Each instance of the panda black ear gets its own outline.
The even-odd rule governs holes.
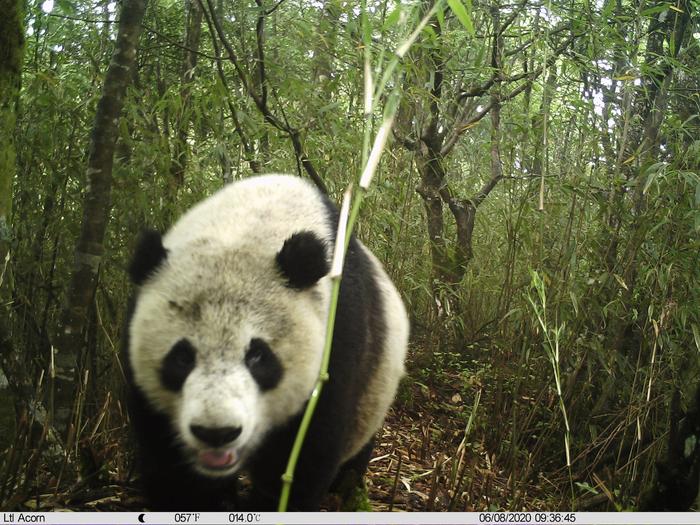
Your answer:
[[[326,245],[317,235],[309,231],[303,231],[294,234],[285,241],[283,246],[276,256],[276,263],[283,276],[287,279],[289,288],[304,289],[310,287],[329,272],[329,265],[327,260]]]
[[[167,257],[167,252],[162,243],[162,238],[159,232],[149,229],[142,232],[138,242],[132,259],[128,269],[130,277],[133,283],[137,285],[143,284],[147,279],[162,263]]]

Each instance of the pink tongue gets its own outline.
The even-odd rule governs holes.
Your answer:
[[[211,468],[221,468],[232,464],[235,460],[234,452],[228,451],[217,451],[212,450],[208,451],[199,452],[199,461],[204,465]]]

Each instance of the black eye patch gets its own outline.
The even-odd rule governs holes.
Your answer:
[[[160,378],[163,385],[166,389],[173,391],[179,391],[190,373],[194,369],[196,361],[196,350],[188,340],[183,338],[174,345],[163,360],[160,372]]]
[[[263,339],[255,338],[251,340],[248,350],[247,349],[244,360],[250,372],[262,391],[270,390],[278,384],[283,374],[283,369],[281,364],[277,357],[272,351],[267,343]]]

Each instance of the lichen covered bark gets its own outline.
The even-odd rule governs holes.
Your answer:
[[[124,96],[135,66],[136,49],[147,0],[125,0],[121,9],[119,27],[114,53],[105,77],[102,95],[98,104],[92,133],[87,172],[87,185],[84,193],[83,216],[80,235],[75,249],[75,261],[63,314],[62,355],[74,363],[82,341],[81,336],[97,281],[97,276],[104,250],[103,242],[111,205],[112,172],[113,160]]]
[[[12,207],[12,186],[16,171],[15,158],[15,125],[21,77],[21,72],[24,44],[23,26],[24,10],[23,0],[0,0],[0,11],[2,15],[0,19],[0,275],[5,267],[5,258],[8,252],[11,235],[10,218]]]

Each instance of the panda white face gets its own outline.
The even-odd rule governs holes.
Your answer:
[[[145,273],[131,277],[141,285],[129,329],[130,343],[129,356],[135,382],[155,409],[168,416],[185,457],[199,473],[210,477],[228,476],[240,470],[271,428],[281,425],[301,411],[313,388],[320,366],[329,293],[325,243],[308,231],[287,238],[283,247],[239,246],[232,250],[215,242],[200,240],[182,247],[160,245],[160,236],[148,238],[141,257],[149,258],[153,252],[161,254],[153,261],[147,260]]]

